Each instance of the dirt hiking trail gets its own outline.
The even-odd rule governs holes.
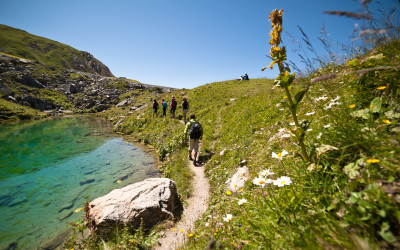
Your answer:
[[[209,183],[204,173],[204,166],[194,166],[193,161],[189,161],[189,167],[193,174],[193,180],[192,184],[193,188],[193,195],[186,201],[188,205],[184,209],[181,219],[176,224],[169,228],[164,231],[164,236],[158,240],[158,245],[152,249],[159,250],[168,250],[177,249],[183,245],[187,241],[189,237],[188,236],[192,231],[194,227],[195,221],[202,217],[203,214],[206,210],[208,205],[209,195]],[[201,149],[201,143],[200,146],[199,152]]]

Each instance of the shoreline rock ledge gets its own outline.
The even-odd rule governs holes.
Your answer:
[[[182,206],[178,196],[175,182],[167,178],[150,178],[143,181],[125,187],[120,189],[116,189],[104,196],[98,198],[89,203],[89,210],[85,218],[89,228],[93,229],[96,234],[105,236],[109,234],[119,226],[126,225],[137,228],[143,220],[143,227],[146,229],[150,228],[164,220],[170,218],[177,218],[182,213]]]

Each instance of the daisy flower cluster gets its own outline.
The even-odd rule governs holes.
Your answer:
[[[334,99],[332,99],[328,105],[329,106],[327,106],[323,109],[327,110],[331,108],[332,108],[333,105],[338,105],[342,103],[336,101],[340,99],[340,97],[338,96]]]
[[[292,182],[290,178],[291,177],[283,176],[282,176],[275,180],[270,179],[268,178],[267,180],[267,177],[274,174],[274,173],[269,170],[271,169],[268,169],[261,171],[258,176],[259,177],[254,178],[252,182],[255,185],[263,187],[267,184],[272,184],[279,187],[282,187],[286,185],[290,185]]]

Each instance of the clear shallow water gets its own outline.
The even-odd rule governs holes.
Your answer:
[[[153,157],[130,143],[124,142],[122,138],[112,134],[110,125],[97,119],[80,117],[82,118],[68,118],[13,125],[0,126],[0,212],[1,216],[0,225],[0,249],[6,248],[11,244],[17,243],[18,249],[34,249],[69,228],[68,222],[75,222],[83,218],[83,209],[76,214],[75,209],[83,207],[84,202],[92,200],[113,190],[158,175],[155,170]]]

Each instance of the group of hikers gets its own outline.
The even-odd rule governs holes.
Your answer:
[[[247,80],[249,80],[248,74],[246,72],[245,75],[241,75],[240,81]]]
[[[183,117],[185,125],[186,123],[186,116],[189,110],[189,104],[186,98],[183,98],[182,103],[181,102]],[[177,101],[173,95],[172,98],[169,107],[170,105],[170,111],[172,118],[175,118],[175,113],[177,106]],[[166,117],[166,112],[168,107],[168,103],[163,99],[162,100],[161,106],[163,111],[161,118],[162,117]],[[156,99],[153,102],[153,117],[157,117],[158,115],[158,109],[159,105]]]
[[[185,145],[189,138],[189,160],[194,162],[193,163],[196,167],[198,163],[197,158],[199,150],[199,145],[201,141],[203,133],[203,129],[200,123],[196,119],[195,114],[190,114],[190,119],[186,124],[186,116],[189,111],[189,104],[185,96],[182,100],[181,105],[183,116],[183,121],[185,125],[184,135],[185,141]],[[174,118],[178,102],[173,95],[169,106],[170,108],[171,117]],[[162,100],[161,105],[163,112],[161,117],[166,117],[166,112],[168,107],[168,103],[163,99]],[[158,109],[159,105],[156,99],[153,102],[153,117],[158,117]],[[193,151],[193,157],[191,156]]]

